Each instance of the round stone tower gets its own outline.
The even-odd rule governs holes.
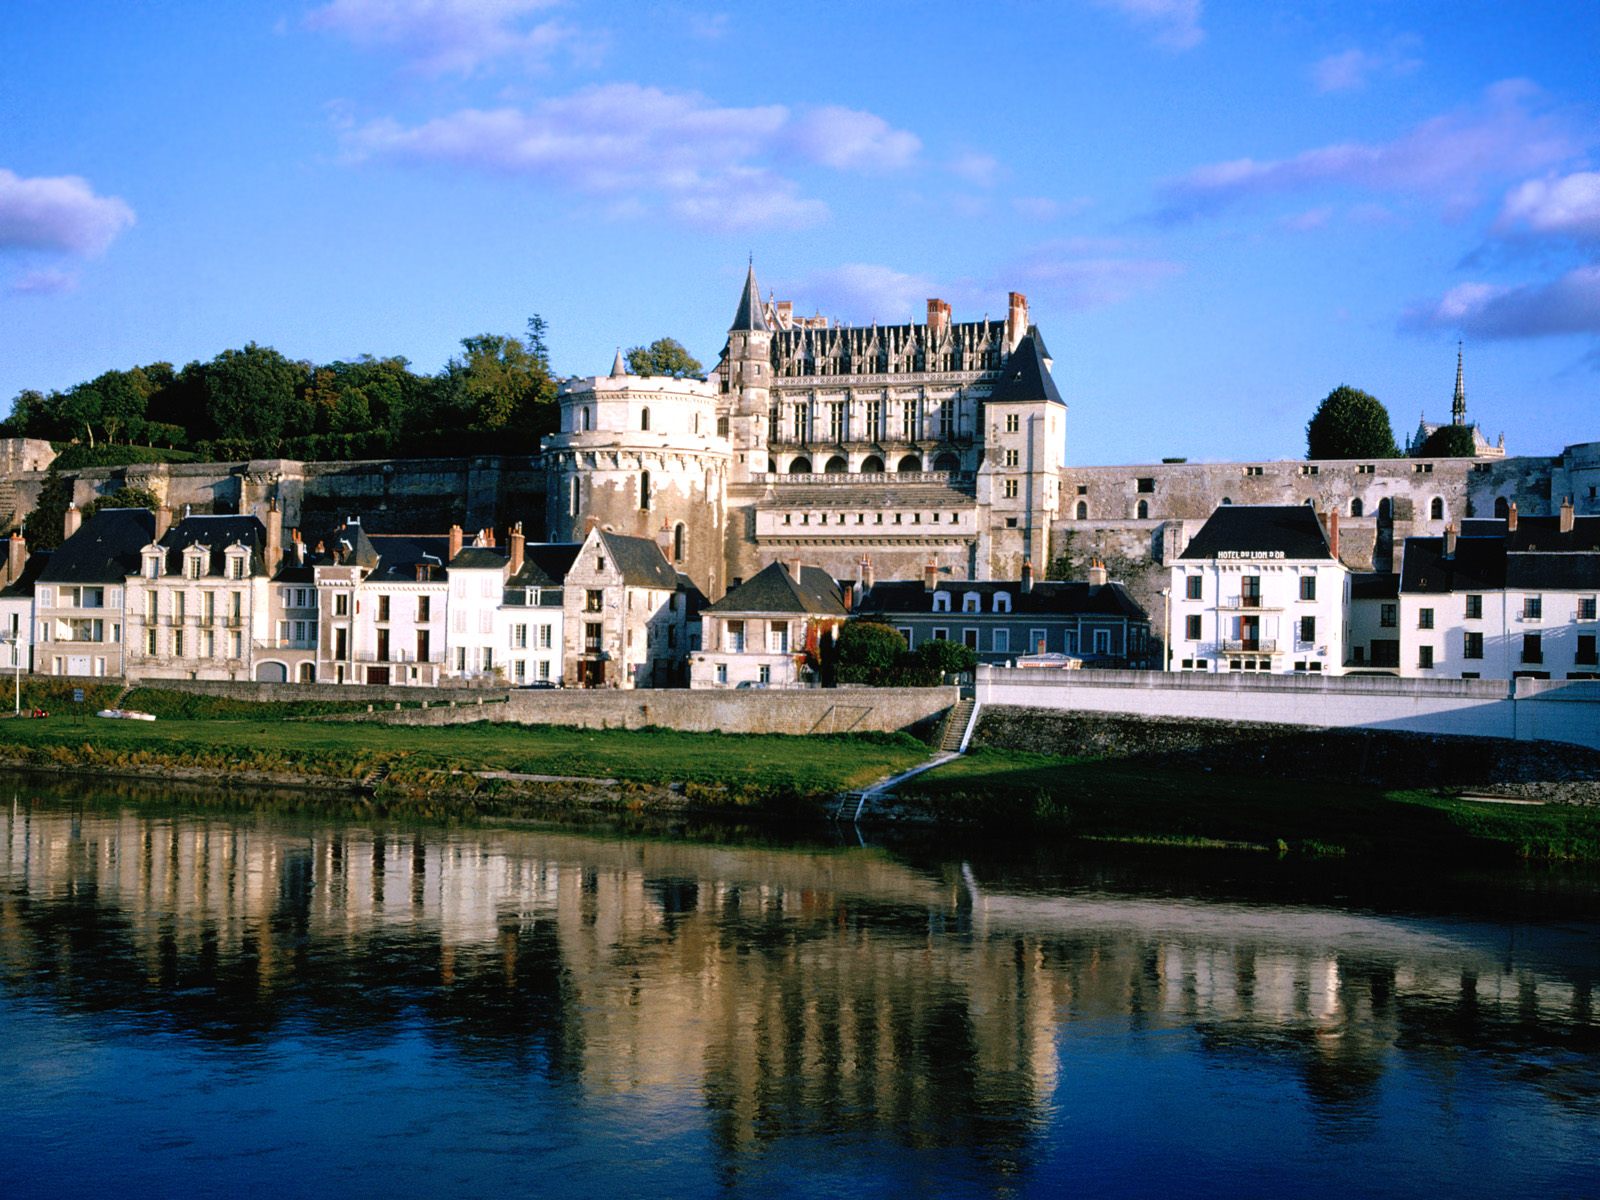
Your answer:
[[[552,542],[580,542],[593,524],[614,533],[655,540],[674,567],[690,577],[709,599],[719,598],[727,586],[723,571],[724,497],[732,449],[726,437],[717,436],[717,386],[700,380],[628,375],[619,351],[610,376],[573,377],[559,384],[560,432],[543,440],[543,454],[547,477],[547,535]]]

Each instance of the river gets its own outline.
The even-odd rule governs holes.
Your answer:
[[[1600,941],[1594,876],[1512,872],[1427,881],[1257,856],[1032,847],[1024,854],[957,846],[900,847],[508,824],[444,828],[228,807],[212,801],[6,777],[0,809],[0,1197],[793,1196],[1592,1196],[1600,1193]]]

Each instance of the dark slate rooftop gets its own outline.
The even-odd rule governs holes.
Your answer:
[[[210,551],[206,575],[219,578],[225,574],[225,552],[231,546],[242,544],[250,550],[249,573],[253,576],[265,574],[265,551],[266,529],[255,516],[225,515],[190,515],[175,523],[161,539],[159,543],[165,552],[165,571],[181,575],[185,551],[194,546],[204,546]]]
[[[1506,534],[1507,549],[1514,552],[1529,551],[1568,553],[1600,552],[1600,516],[1582,516],[1574,518],[1573,529],[1567,533],[1560,532],[1558,516],[1542,517],[1519,517],[1517,529]]]
[[[650,539],[627,536],[602,531],[599,535],[621,574],[625,585],[671,591],[677,588],[677,573],[666,560],[656,542]]]
[[[462,549],[448,564],[449,569],[504,569],[508,564],[509,552],[497,547],[480,547],[470,546]]]
[[[525,547],[524,566],[518,574],[506,582],[508,587],[524,588],[533,587],[547,588],[563,586],[567,574],[581,549],[581,543],[555,543],[541,544],[527,543]]]
[[[1035,583],[1031,591],[1023,594],[1019,581],[941,581],[935,591],[929,591],[922,581],[878,581],[860,602],[860,614],[932,614],[935,593],[942,590],[951,596],[951,611],[936,614],[941,617],[977,616],[1006,617],[1005,613],[994,614],[992,597],[997,591],[1010,593],[1013,615],[1071,615],[1124,617],[1134,621],[1148,621],[1147,613],[1118,582],[1096,585],[1081,581],[1046,581]],[[974,591],[982,597],[980,614],[961,614],[962,595]]]
[[[988,399],[988,403],[1045,400],[1065,404],[1044,361],[1043,341],[1031,327],[1009,357]]]
[[[354,564],[370,571],[377,566],[380,555],[374,544],[358,521],[352,520],[339,525],[324,535],[312,537],[306,539],[318,556],[319,563],[323,565],[330,563],[335,552],[339,552],[341,562]]]
[[[33,595],[34,584],[48,564],[52,554],[51,550],[39,550],[30,553],[18,578],[0,590],[0,599],[28,598]]]
[[[845,615],[842,597],[836,582],[828,573],[816,567],[802,566],[798,582],[783,563],[774,562],[712,604],[705,607],[704,611],[716,614],[749,613]]]
[[[1454,591],[1493,591],[1505,586],[1507,560],[1503,542],[1500,538],[1486,537],[1458,538],[1455,555],[1447,560],[1444,556],[1444,538],[1412,538],[1405,539],[1401,588],[1404,593],[1442,593]]]
[[[1505,576],[1507,587],[1520,590],[1583,590],[1600,591],[1600,553],[1569,552],[1547,553],[1512,552],[1506,556]]]
[[[737,311],[730,331],[767,331],[767,326],[752,263],[749,268]]]
[[[362,534],[362,538],[374,557],[374,564],[367,577],[368,581],[387,582],[417,582],[417,570],[419,566],[441,568],[449,551],[449,538],[445,536],[368,535]]]
[[[1395,599],[1398,595],[1400,578],[1398,573],[1390,572],[1375,572],[1371,573],[1352,573],[1350,577],[1352,600],[1382,600]]]
[[[1290,560],[1331,560],[1333,556],[1318,516],[1311,505],[1288,506],[1246,505],[1224,505],[1217,508],[1190,542],[1180,557],[1184,560],[1212,559],[1231,554],[1278,554]]]
[[[38,578],[41,583],[113,584],[139,572],[141,550],[154,540],[155,516],[150,510],[142,508],[101,509],[59,546]]]

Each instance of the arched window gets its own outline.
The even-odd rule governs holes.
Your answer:
[[[684,523],[680,522],[675,525],[673,532],[673,555],[674,561],[680,563],[684,561],[686,544],[686,529]]]
[[[870,455],[861,463],[860,473],[867,474],[884,473],[883,459],[875,455]]]
[[[1149,518],[1149,507],[1148,502],[1144,500],[1140,500],[1137,505],[1136,514],[1137,519],[1143,520]]]
[[[1382,520],[1390,518],[1392,511],[1391,501],[1388,497],[1384,497],[1380,501],[1378,509],[1378,518]]]
[[[939,454],[934,461],[933,467],[934,471],[955,473],[960,471],[960,460],[958,455],[948,452]]]
[[[1503,497],[1497,497],[1494,504],[1494,514],[1495,518],[1503,519],[1509,517],[1509,506],[1507,500]]]
[[[1075,514],[1077,520],[1086,520],[1088,516],[1088,507],[1086,501],[1079,500],[1077,504]]]
[[[639,487],[639,506],[642,511],[647,511],[651,508],[652,500],[651,480],[649,470],[640,472]]]
[[[641,409],[641,431],[649,431],[651,427],[650,422],[650,408],[647,406]]]
[[[914,455],[907,455],[902,458],[899,463],[897,469],[898,473],[903,473],[920,472],[922,468],[922,464],[920,458]]]
[[[315,663],[306,660],[299,665],[299,681],[302,683],[315,683]]]
[[[937,613],[950,611],[950,593],[943,591],[936,591],[933,598],[933,612]]]
[[[1002,591],[997,591],[993,596],[992,601],[993,611],[997,613],[1011,613],[1011,598],[1009,593]]]
[[[697,436],[701,433],[701,414],[695,413],[692,418],[692,433]]]
[[[591,430],[591,411],[586,405],[580,409],[580,431],[587,432]]]
[[[1350,510],[1349,515],[1353,518],[1361,518],[1364,514],[1364,508],[1363,501],[1359,498],[1353,498],[1350,503]]]
[[[1445,515],[1444,503],[1441,497],[1434,497],[1431,503],[1430,519],[1437,521],[1444,519]]]
[[[803,456],[799,456],[792,460],[789,467],[789,474],[808,474],[812,472],[812,464],[810,458]]]
[[[966,592],[963,597],[963,603],[962,612],[967,613],[977,613],[981,612],[981,595],[976,592]]]
[[[829,474],[842,474],[847,472],[848,466],[847,461],[841,456],[836,455],[828,459],[824,469],[824,473]]]
[[[1231,497],[1225,496],[1221,499],[1221,504],[1225,506],[1231,506],[1233,502],[1232,503]]]
[[[569,480],[569,516],[578,516],[580,503],[580,478],[575,475]]]

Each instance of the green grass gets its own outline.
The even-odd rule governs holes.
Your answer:
[[[164,719],[273,721],[287,718],[365,712],[370,702],[357,700],[256,702],[139,686],[120,698],[119,707],[147,712]],[[112,705],[124,689],[119,683],[81,684],[71,681],[36,677],[24,680],[21,691],[24,711],[40,706],[55,717],[75,717],[79,708],[73,700],[74,689],[81,687],[85,694],[82,710],[86,716]],[[9,702],[13,695],[0,687],[0,700]],[[0,703],[0,712],[9,711],[10,703]],[[404,707],[418,707],[419,700]],[[378,707],[392,708],[390,703]]]
[[[359,780],[378,767],[388,767],[396,784],[424,787],[443,784],[442,772],[481,770],[610,778],[653,784],[680,782],[717,790],[753,804],[764,796],[820,796],[863,785],[926,759],[927,747],[907,735],[815,737],[701,735],[660,729],[603,731],[484,723],[437,727],[254,720],[159,720],[151,724],[56,715],[47,721],[0,722],[0,756],[18,765],[118,767],[193,766],[224,774],[239,770],[301,772],[334,779]]]
[[[1146,768],[1123,760],[1078,760],[1033,753],[982,749],[908,782],[901,795],[925,804],[945,820],[970,822],[991,829],[1046,829],[1097,840],[1283,848],[1315,856],[1503,857],[1549,860],[1600,861],[1600,810],[1556,805],[1539,807],[1486,804],[1423,791],[1393,791],[1315,782],[1266,781],[1255,777]]]

